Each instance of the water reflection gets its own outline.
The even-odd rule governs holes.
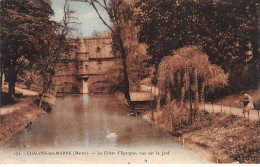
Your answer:
[[[126,108],[117,101],[113,96],[105,95],[75,95],[62,98],[59,98],[51,113],[42,115],[33,123],[30,129],[25,129],[19,132],[2,146],[5,151],[10,151],[10,145],[25,145],[28,150],[33,149],[38,149],[42,148],[47,149],[82,148],[88,148],[92,147],[116,149],[122,148],[141,149],[158,149],[165,148],[173,150],[179,156],[184,153],[186,158],[190,158],[190,162],[202,162],[191,153],[176,142],[174,141],[172,137],[159,131],[158,129],[151,126],[141,119],[130,117],[128,117]]]

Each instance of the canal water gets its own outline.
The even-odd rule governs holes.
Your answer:
[[[149,124],[141,118],[132,117],[128,116],[127,108],[117,101],[113,96],[107,95],[72,95],[58,99],[51,113],[41,115],[29,128],[26,128],[16,134],[3,144],[0,149],[0,163],[100,163],[121,163],[125,164],[129,163],[133,164],[168,163],[209,163],[201,159],[174,140],[172,136],[161,131],[157,128]]]

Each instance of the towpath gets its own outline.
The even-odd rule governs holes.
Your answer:
[[[25,101],[23,100],[19,102],[14,104],[1,107],[0,108],[0,116],[3,116],[9,114],[13,112],[22,109],[20,108],[29,104]],[[19,87],[15,87],[15,91],[21,93],[23,93],[23,98],[25,98],[31,96],[37,96],[38,94],[39,93],[30,90],[18,88]],[[4,87],[8,88],[9,87],[5,85]]]
[[[243,115],[242,110],[244,109],[240,108],[232,107],[217,105],[206,104],[204,105],[200,105],[200,107],[198,107],[202,110],[205,110],[209,112],[212,112],[219,113],[219,112],[227,114],[231,114],[239,116],[244,117],[244,113]],[[260,115],[259,117],[260,111],[258,110],[252,109],[251,111],[250,109],[249,116],[249,120],[253,120],[256,121],[260,120]],[[245,117],[246,118],[248,118],[248,114],[246,112]]]

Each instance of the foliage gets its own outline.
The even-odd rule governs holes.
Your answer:
[[[150,68],[146,68],[146,66],[147,62],[145,60],[147,59],[147,55],[141,55],[143,54],[135,55],[129,54],[127,64],[128,64],[127,69],[129,74],[129,78],[130,90],[133,91],[138,91],[139,89],[139,82],[144,78],[145,78],[150,75]],[[112,92],[119,91],[123,91],[124,87],[123,80],[123,69],[121,60],[119,61],[118,61],[103,74],[102,75],[103,79],[108,80],[113,86]]]
[[[140,44],[138,41],[137,35],[139,30],[140,29],[136,26],[134,14],[130,14],[127,18],[129,18],[127,20],[123,21],[122,32],[122,38],[124,41],[124,47],[126,48],[127,56],[128,54],[127,61],[127,68],[129,76],[130,88],[131,91],[137,91],[140,84],[139,82],[143,79],[151,76],[151,71],[152,67],[150,65],[151,56],[147,55],[147,50],[146,52],[147,46],[144,44]],[[127,0],[125,5],[127,6],[123,8],[127,13],[129,10],[134,10],[134,3],[135,2],[131,1],[129,3]]]
[[[118,35],[123,40],[123,44],[126,55],[126,60],[127,71],[129,83],[129,88],[132,92],[138,89],[139,81],[146,77],[150,76],[150,68],[148,62],[150,58],[147,54],[145,45],[139,43],[137,38],[137,34],[139,30],[135,23],[134,12],[133,14],[134,6],[134,1],[120,1],[110,1],[108,8],[108,13],[112,18],[113,26],[112,37],[113,39],[112,44],[113,52],[116,57],[121,57],[121,51],[120,41]],[[112,71],[116,69],[120,71],[115,72],[115,75],[111,76],[112,83],[115,83],[115,88],[118,88],[118,91],[124,91],[124,82],[123,80],[119,82],[117,78],[124,79],[124,77],[117,77],[123,73],[122,69],[123,71],[122,61],[119,61],[122,65],[118,64],[112,67]],[[120,30],[115,28],[120,26]],[[111,74],[110,70],[106,73]],[[120,86],[117,84],[123,84]],[[122,32],[119,34],[117,33]]]
[[[111,31],[112,37],[112,46],[114,54],[115,55],[119,55],[122,60],[123,74],[123,91],[126,98],[128,102],[130,102],[129,85],[128,75],[127,68],[126,59],[127,61],[127,54],[124,46],[124,42],[122,38],[122,33],[123,21],[127,20],[129,15],[131,15],[131,10],[122,10],[122,8],[126,7],[126,1],[124,0],[109,0],[111,1],[106,0],[100,1],[102,0],[86,0],[94,9],[98,15],[98,16],[105,26]],[[101,13],[101,10],[96,6],[98,6],[109,16],[110,20],[112,22],[112,26],[106,21],[104,19]]]
[[[111,92],[119,91],[123,91],[124,87],[123,80],[123,71],[122,62],[120,61],[118,61],[103,74],[102,78],[105,78],[107,80],[113,85],[112,88]]]
[[[92,32],[92,37],[97,38],[102,37],[102,33],[95,30]]]
[[[151,75],[152,68],[150,67],[148,62],[150,58],[148,55],[138,52],[135,54],[129,54],[128,59],[128,69],[130,86],[130,90],[133,91],[139,91],[140,81],[145,78],[150,77]]]
[[[139,0],[136,5],[138,11],[137,18],[137,23],[140,27],[139,37],[139,41],[148,45],[147,53],[153,56],[152,62],[156,65],[157,68],[162,58],[171,54],[173,50],[189,45],[194,45],[201,46],[203,51],[209,55],[209,60],[214,64],[216,64],[226,71],[230,73],[230,85],[234,90],[244,88],[256,87],[259,80],[258,76],[253,75],[259,70],[259,9],[260,3],[256,0],[231,0],[216,1],[198,0],[194,1],[190,0],[166,0],[162,1],[150,0]]]
[[[55,68],[58,62],[66,61],[64,54],[69,54],[69,52],[74,48],[66,38],[71,34],[71,30],[75,30],[74,24],[76,24],[75,20],[74,11],[71,11],[67,0],[64,6],[64,14],[63,21],[60,23],[53,21],[50,18],[54,13],[51,7],[51,4],[49,0],[23,0],[11,1],[3,0],[1,3],[1,54],[1,59],[2,67],[7,76],[7,80],[9,83],[9,94],[14,94],[14,88],[17,81],[17,75],[23,76],[30,71],[34,71],[34,73],[41,76],[42,85],[42,93],[51,92],[52,78],[55,73]],[[31,84],[32,83],[25,80],[25,83]]]
[[[191,103],[191,111],[192,113],[192,103],[195,102],[195,108],[198,112],[198,101],[204,101],[205,89],[214,90],[215,87],[227,85],[227,81],[228,77],[221,68],[216,65],[212,65],[208,59],[208,56],[202,52],[200,48],[195,46],[189,46],[176,50],[173,54],[173,56],[167,56],[163,58],[159,66],[158,73],[158,86],[160,94],[159,95],[159,101],[162,99],[166,99],[166,103],[168,103],[174,99],[179,103],[179,107],[184,107],[184,103],[185,99],[189,99]],[[191,113],[192,118],[195,114]]]
[[[0,30],[1,34],[1,68],[6,74],[7,81],[9,82],[9,94],[12,95],[14,94],[14,88],[17,77],[17,75],[25,69],[31,67],[29,66],[39,59],[37,55],[41,52],[41,46],[45,43],[41,35],[46,33],[46,30],[52,29],[53,22],[50,21],[50,17],[53,13],[49,0],[41,0],[37,1],[31,0],[19,0],[13,1],[1,0],[1,26]]]
[[[75,30],[77,23],[77,19],[74,14],[76,13],[70,9],[70,3],[66,0],[64,6],[63,12],[64,14],[63,19],[60,23],[54,22],[52,25],[51,29],[46,29],[46,33],[41,35],[45,43],[41,47],[41,53],[39,54],[39,58],[37,62],[34,67],[38,74],[42,77],[43,82],[42,88],[43,86],[42,94],[47,93],[55,93],[56,89],[55,85],[53,85],[53,79],[57,67],[62,64],[68,65],[68,60],[70,56],[66,56],[71,54],[71,53],[76,47],[77,40],[73,43],[67,38],[70,37],[72,30]]]

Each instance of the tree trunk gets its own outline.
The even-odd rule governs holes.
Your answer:
[[[200,98],[200,102],[203,103],[205,102],[205,94],[204,96],[205,92],[205,85],[203,81],[201,83]]]
[[[160,91],[156,99],[156,111],[158,112],[160,109],[160,99],[161,101],[160,96],[161,98]]]
[[[258,63],[259,65],[260,49],[259,51],[260,45],[260,30],[258,29],[254,29],[253,31],[252,29],[251,36],[251,40],[253,52],[253,56],[254,56],[256,60],[255,59],[255,63],[252,68],[251,73],[251,74],[249,75],[254,76],[249,80],[251,88],[256,88],[259,83],[259,75],[254,75],[257,74],[259,71],[259,67]]]
[[[14,66],[10,66],[7,72],[8,72],[8,80],[9,84],[8,93],[10,97],[14,99],[15,91],[15,86],[17,75],[16,71]]]
[[[40,108],[42,105],[42,101],[45,93],[47,93],[48,89],[48,82],[49,84],[48,80],[48,76],[46,75],[48,75],[46,71],[47,71],[46,69],[45,72],[42,73],[43,81],[43,89],[41,94],[40,95],[39,103],[38,107]]]
[[[39,106],[37,107],[41,108],[44,95],[44,93],[42,93],[39,100]]]
[[[185,84],[182,88],[181,86],[181,96],[180,103],[180,107],[184,107],[185,93]]]
[[[259,35],[260,37],[260,30],[256,28],[256,29],[251,30],[251,41],[253,50],[253,54],[255,57],[259,57],[260,56],[259,52],[260,42]]]
[[[180,107],[184,107],[185,96],[187,83],[186,84],[187,80],[187,74],[186,71],[183,75],[182,83],[181,88],[181,95],[180,99],[181,97],[180,102]]]
[[[193,100],[192,99],[192,90],[191,85],[192,81],[191,83],[191,76],[189,72],[189,81],[190,79],[189,84],[189,93],[190,107],[190,116],[189,123],[191,124],[193,121],[193,109],[192,104]]]
[[[194,69],[194,99],[196,112],[198,112],[199,108],[199,103],[198,105],[199,100],[199,96],[198,85],[198,73],[197,69]]]
[[[9,80],[9,88],[8,92],[11,97],[13,97],[15,94],[15,80]]]
[[[47,94],[48,90],[48,86],[49,88],[48,83],[49,83],[47,79],[49,77],[46,76],[42,77],[46,79],[45,80],[43,84],[43,90],[40,97],[39,102],[38,108],[39,106],[39,109],[42,105],[43,98],[46,92]]]
[[[0,88],[0,93],[1,97],[0,97],[2,100],[2,90],[3,84],[2,86],[3,81],[3,77],[2,64],[0,59],[0,76],[1,74],[0,79],[0,83],[1,81],[0,85],[1,83]],[[1,102],[0,101],[0,103],[1,103]]]
[[[194,117],[197,118],[198,123],[198,125],[200,121],[200,117],[199,104],[199,96],[198,81],[198,71],[196,68],[194,71],[194,96],[195,110]]]
[[[3,104],[2,105],[3,100],[3,94],[2,90],[3,84],[2,86],[3,80],[3,73],[2,66],[2,62],[1,61],[3,60],[0,60],[0,66],[1,78],[0,79],[1,83],[0,84],[1,84],[0,91],[0,108]],[[0,121],[0,123],[1,123],[1,122]]]
[[[128,103],[130,106],[130,100],[129,87],[129,83],[127,69],[126,61],[127,55],[125,51],[125,50],[124,46],[123,41],[120,35],[121,34],[120,30],[118,34],[117,37],[118,35],[118,40],[120,45],[120,49],[122,58],[123,71],[124,77],[123,84],[124,82],[124,88],[123,92]]]
[[[166,104],[169,104],[171,101],[171,93],[169,89],[166,94]]]

